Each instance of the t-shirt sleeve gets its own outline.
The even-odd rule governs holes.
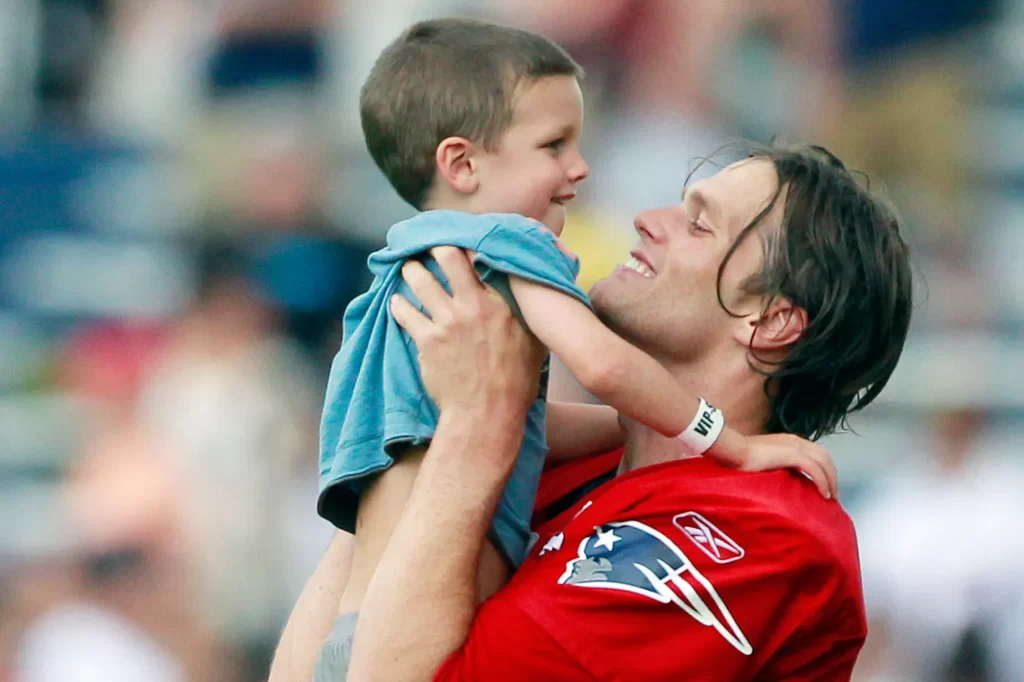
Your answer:
[[[538,627],[530,617],[504,602],[492,600],[486,603],[477,615],[465,645],[450,656],[433,677],[435,682],[516,682],[524,680],[559,680],[563,682],[595,682],[595,678],[591,676],[548,634]]]
[[[828,650],[848,642],[851,664],[860,640],[841,632],[857,625],[834,608],[843,577],[808,534],[776,516],[743,506],[743,500],[710,506],[707,511],[645,515],[597,525],[582,512],[579,519],[593,530],[580,537],[569,533],[557,544],[541,537],[539,546],[559,549],[538,558],[546,575],[510,596],[583,668],[598,678],[704,682],[752,680],[770,669],[777,679],[806,680],[844,679]]]
[[[476,266],[484,281],[490,281],[496,272],[506,276],[512,275],[553,288],[573,297],[589,306],[589,299],[576,282],[579,271],[578,259],[552,232],[541,223],[516,215],[499,215],[494,225],[476,246]]]
[[[399,277],[397,264],[393,271],[364,295],[361,306],[346,313],[346,339],[333,362],[326,392],[320,430],[320,492],[317,509],[320,515],[342,530],[354,532],[359,496],[374,474],[384,470],[406,445],[426,444],[434,433],[439,412],[422,385],[415,344],[390,314],[388,302],[392,293],[407,295],[412,292]]]

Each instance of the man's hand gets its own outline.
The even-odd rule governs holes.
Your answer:
[[[447,278],[452,291],[451,296],[422,264],[412,261],[403,266],[402,274],[429,314],[429,319],[400,295],[392,300],[392,312],[396,320],[417,343],[424,383],[441,411],[468,407],[478,409],[483,405],[515,403],[527,408],[537,395],[539,377],[546,350],[512,315],[507,305],[495,291],[481,283],[467,255],[455,247],[439,247],[430,251]]]
[[[466,254],[450,247],[431,251],[450,282],[451,296],[421,264],[409,263],[403,269],[404,278],[429,313],[428,318],[401,297],[392,302],[393,315],[418,345],[424,383],[442,413],[405,507],[368,588],[354,638],[349,681],[384,680],[391,682],[425,682],[451,653],[463,645],[475,615],[478,592],[478,566],[492,515],[518,453],[527,412],[537,393],[538,378],[545,351],[514,318],[503,300],[480,283]]]

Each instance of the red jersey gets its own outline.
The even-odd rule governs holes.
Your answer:
[[[509,584],[480,608],[464,647],[452,655],[436,674],[435,681],[590,681],[699,682],[755,680],[847,681],[867,632],[854,528],[840,504],[823,499],[812,483],[788,471],[745,473],[720,467],[698,457],[642,468],[607,482],[541,528],[541,538]]]

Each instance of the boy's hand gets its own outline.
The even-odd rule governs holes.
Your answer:
[[[737,468],[744,471],[763,471],[784,468],[796,469],[815,483],[822,495],[828,499],[838,498],[838,479],[834,462],[826,449],[812,442],[791,434],[768,434],[744,437],[745,443]]]

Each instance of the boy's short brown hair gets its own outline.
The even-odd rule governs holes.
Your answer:
[[[469,19],[451,18],[415,23],[381,53],[361,90],[360,111],[364,138],[371,156],[401,197],[415,208],[422,209],[435,179],[435,152],[441,141],[450,136],[463,136],[493,151],[512,120],[516,92],[524,83],[548,76],[582,77],[582,69],[561,47],[536,33]]]

